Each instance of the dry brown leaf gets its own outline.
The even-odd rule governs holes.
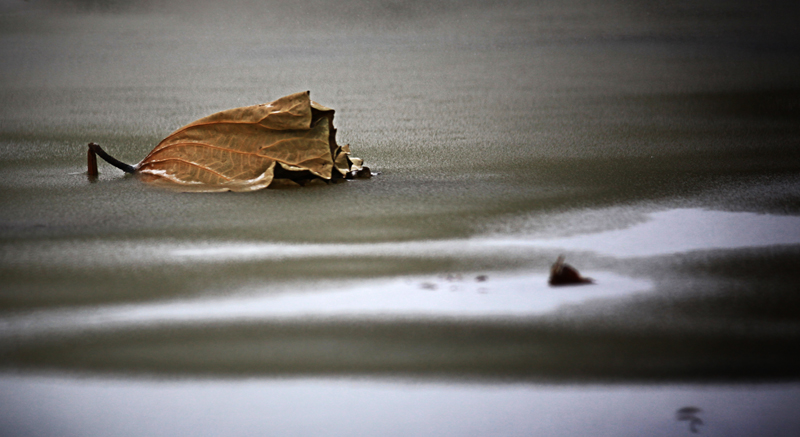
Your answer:
[[[219,112],[191,123],[177,130],[164,139],[139,163],[131,168],[147,182],[172,187],[184,191],[252,191],[265,188],[278,179],[287,179],[301,185],[312,179],[319,178],[326,180],[346,178],[363,171],[362,160],[350,157],[349,145],[337,146],[333,124],[334,110],[310,101],[310,91],[290,95],[266,104],[237,108]],[[90,152],[95,151],[106,159],[99,146],[90,144]]]

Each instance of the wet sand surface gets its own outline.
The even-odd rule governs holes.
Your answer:
[[[600,435],[684,435],[689,422],[674,420],[675,409],[704,402],[705,435],[796,434],[799,363],[793,352],[800,343],[800,272],[800,34],[797,7],[788,2],[764,8],[736,2],[691,2],[646,7],[629,2],[469,3],[358,2],[274,4],[242,0],[219,6],[210,2],[188,6],[164,2],[0,2],[0,369],[0,404],[46,405],[22,415],[4,407],[1,419],[8,435],[95,435],[107,425],[127,423],[114,404],[133,395],[143,403],[137,414],[152,414],[143,405],[171,390],[162,416],[133,436],[200,432],[185,419],[200,409],[230,416],[205,390],[218,391],[236,404],[266,393],[301,401],[319,397],[306,412],[286,416],[277,433],[374,434],[378,422],[352,426],[371,407],[387,423],[413,434],[483,434],[490,422],[500,434],[575,435],[591,423],[604,423]],[[336,111],[337,138],[377,173],[372,179],[251,193],[185,194],[154,188],[102,162],[95,182],[85,176],[86,144],[93,140],[122,161],[136,163],[173,129],[219,110],[265,102],[302,90]],[[560,254],[596,283],[578,287],[547,286],[549,268]],[[430,391],[443,403],[469,403],[412,425]],[[259,411],[238,409],[241,435],[256,434]],[[105,426],[77,414],[106,402],[110,411]],[[49,396],[84,399],[73,406],[40,403]],[[536,402],[557,398],[560,406],[541,410]],[[360,399],[336,405],[334,392]],[[484,415],[475,415],[473,407],[490,404]],[[66,420],[68,432],[49,427]],[[636,405],[654,403],[646,414]]]

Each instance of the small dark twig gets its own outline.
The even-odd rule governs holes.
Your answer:
[[[135,173],[135,168],[114,158],[109,155],[97,144],[92,142],[88,144],[89,152],[89,170],[88,172],[91,176],[93,170],[96,177],[97,173],[97,169],[96,158],[94,158],[94,154],[98,155],[110,164],[127,173]],[[94,161],[94,168],[92,168],[92,161]]]

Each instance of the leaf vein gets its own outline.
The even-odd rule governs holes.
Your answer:
[[[243,151],[222,147],[211,144],[198,142],[176,142],[168,144],[161,148],[156,151],[155,150],[150,154],[155,154],[156,152],[160,152],[174,146],[176,147],[197,146],[205,147],[244,155],[260,156],[256,153]]]
[[[201,169],[209,172],[216,175],[229,181],[233,181],[234,179],[224,175],[210,168],[187,160],[178,158],[165,158],[158,160],[152,160],[143,165],[143,167],[156,163],[160,163],[168,161],[176,161],[184,163]]]
[[[289,138],[283,139],[276,141],[269,145],[261,147],[260,150],[271,148],[284,142],[300,139],[300,137],[292,137],[294,138]],[[323,140],[319,139],[305,139],[309,142],[316,142],[323,143],[327,145],[327,142]]]

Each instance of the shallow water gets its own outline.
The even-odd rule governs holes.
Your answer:
[[[756,7],[743,2],[696,2],[647,7],[629,2],[460,3],[327,2],[276,4],[240,1],[190,7],[170,2],[0,2],[0,360],[4,400],[26,393],[87,398],[73,407],[51,403],[13,422],[18,435],[35,435],[34,418],[78,417],[99,398],[117,402],[139,388],[151,394],[176,388],[163,380],[134,379],[143,375],[181,377],[178,397],[148,431],[167,433],[183,427],[180,397],[214,383],[240,401],[250,389],[300,398],[351,389],[368,391],[367,400],[401,395],[414,386],[403,412],[432,391],[443,390],[442,401],[467,395],[483,406],[494,392],[515,392],[482,417],[470,409],[454,409],[445,423],[467,423],[456,430],[481,434],[488,422],[501,431],[575,434],[596,420],[591,405],[607,401],[631,410],[637,398],[659,403],[659,417],[638,409],[640,429],[687,433],[687,423],[674,421],[673,413],[701,390],[692,385],[671,391],[651,383],[704,382],[720,407],[708,416],[708,433],[777,426],[776,434],[793,435],[798,427],[782,406],[796,404],[796,385],[728,386],[746,381],[794,382],[799,364],[791,353],[800,343],[797,263],[800,258],[800,75],[800,42],[793,3]],[[120,160],[134,164],[172,130],[217,110],[265,102],[309,88],[313,99],[336,110],[337,136],[380,175],[333,185],[237,194],[182,194],[155,189],[102,163],[96,182],[85,177],[86,142],[95,141]],[[590,399],[555,430],[555,421],[510,420],[500,425],[489,417],[522,415],[515,405],[565,393],[570,403]],[[346,430],[365,405],[325,401],[307,416],[311,427],[335,414],[331,430]],[[559,253],[597,284],[569,289],[546,286],[548,270]],[[772,412],[776,419],[763,422],[756,413],[719,414],[739,408],[732,393],[750,393],[755,410]],[[243,433],[264,422],[256,410],[241,410]],[[72,392],[81,380],[69,375],[89,375],[96,392]],[[91,420],[75,419],[76,434],[94,433]],[[109,411],[105,425],[124,427],[126,416]],[[195,408],[224,414],[226,408],[210,401]],[[304,432],[300,421],[287,417],[286,432]],[[373,409],[392,419],[391,405],[375,401]],[[619,435],[618,416],[610,412],[608,434]],[[625,382],[615,387],[581,385],[599,381]],[[577,384],[540,387],[530,380]],[[451,379],[469,382],[441,389]],[[414,422],[396,428],[416,432]],[[414,383],[386,381],[410,376]]]
[[[797,384],[752,386],[575,386],[499,384],[493,385],[446,382],[423,384],[411,381],[327,380],[318,379],[163,381],[114,379],[24,378],[8,375],[0,380],[0,393],[17,393],[13,400],[0,394],[5,406],[0,415],[9,435],[101,436],[111,434],[123,436],[222,435],[379,435],[396,436],[419,435],[455,436],[472,435],[539,435],[690,436],[688,421],[676,421],[675,411],[685,406],[699,406],[702,411],[696,415],[704,422],[696,428],[702,436],[794,435],[800,430],[800,421],[794,415]]]

